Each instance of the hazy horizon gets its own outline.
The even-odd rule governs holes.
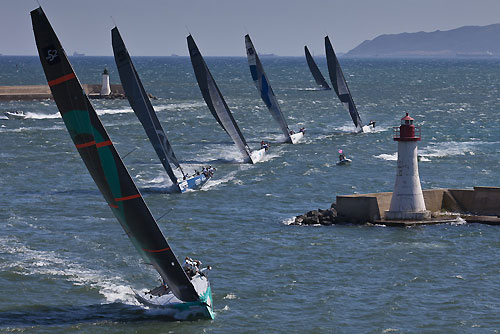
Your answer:
[[[130,0],[87,1],[39,0],[66,51],[71,56],[75,51],[90,56],[112,56],[110,30],[114,26],[113,17],[132,56],[169,56],[173,54],[188,56],[186,36],[191,32],[204,56],[245,56],[244,35],[249,32],[258,52],[262,54],[272,53],[281,56],[303,56],[303,46],[307,45],[314,55],[324,55],[323,37],[328,34],[337,53],[345,53],[366,40],[370,40],[382,34],[395,34],[405,32],[448,30],[470,25],[483,26],[500,22],[496,13],[500,10],[500,2],[493,0],[482,0],[475,3],[463,0],[424,0],[417,2],[408,2],[399,0],[359,1],[340,0],[336,1],[315,0],[293,3],[283,0],[255,0],[251,3],[234,0],[215,0],[211,2],[198,0],[182,2],[155,0],[134,1]],[[37,55],[29,12],[39,6],[35,0],[20,0],[3,4],[0,13],[0,53],[4,55]]]

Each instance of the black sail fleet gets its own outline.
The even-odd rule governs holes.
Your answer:
[[[192,36],[190,34],[187,38],[188,48],[193,69],[202,95],[210,111],[219,124],[231,138],[243,156],[246,163],[255,163],[263,159],[266,150],[262,148],[258,150],[252,151],[248,145],[239,128],[233,116],[203,58]]]

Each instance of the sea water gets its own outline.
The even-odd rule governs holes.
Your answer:
[[[294,216],[316,208],[328,208],[337,195],[392,191],[395,178],[397,145],[393,140],[393,130],[407,111],[422,128],[420,175],[423,188],[470,188],[474,186],[499,186],[500,138],[500,60],[340,60],[363,122],[377,121],[374,133],[355,134],[351,119],[332,91],[316,91],[304,58],[268,57],[261,59],[291,130],[306,127],[306,138],[298,145],[281,144],[283,137],[254,87],[245,58],[206,58],[206,62],[252,150],[258,148],[262,139],[272,144],[265,161],[253,165],[243,164],[241,155],[205,106],[188,57],[137,57],[133,60],[146,89],[158,99],[152,101],[176,154],[185,170],[190,173],[206,164],[217,168],[216,174],[202,190],[179,194],[166,194],[171,184],[127,100],[92,100],[93,105],[137,184],[142,189],[157,189],[161,192],[144,191],[144,198],[180,261],[189,255],[214,268],[210,273],[216,316],[214,321],[166,322],[161,311],[147,309],[136,302],[132,289],[151,289],[159,284],[158,274],[140,258],[103,199],[77,153],[53,101],[0,101],[0,111],[24,111],[26,120],[0,119],[0,331],[34,333],[467,333],[497,333],[500,328],[498,313],[500,306],[500,227],[461,223],[403,229],[378,226],[289,226]],[[38,57],[0,57],[0,85],[47,84]],[[100,83],[103,68],[109,68],[111,83],[120,83],[112,57],[83,57],[71,59],[81,83]],[[354,161],[348,166],[335,166],[340,148]],[[317,58],[321,71],[327,76],[325,60]]]

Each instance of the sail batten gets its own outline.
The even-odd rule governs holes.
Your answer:
[[[252,161],[250,154],[250,150],[231,112],[224,99],[199,50],[191,35],[187,37],[188,46],[190,57],[197,81],[203,97],[209,109],[214,117],[221,126],[232,139],[244,157],[246,161]]]
[[[331,43],[327,35],[325,38],[325,46],[328,69],[329,74],[332,85],[336,94],[348,112],[349,112],[357,131],[362,131],[363,125],[359,114],[356,107],[339,63]]]
[[[141,123],[152,145],[171,181],[176,185],[179,183],[171,167],[170,162],[180,169],[180,165],[167,138],[166,134],[161,125],[137,72],[117,27],[112,28],[112,43],[115,60],[125,94],[134,112]]]
[[[288,142],[292,142],[289,128],[273,91],[254,46],[248,34],[245,37],[245,42],[247,57],[252,78],[261,97],[275,121],[279,124],[280,128]]]
[[[115,216],[145,262],[151,263],[175,295],[182,301],[196,301],[200,298],[167,242],[114,146],[76,76],[58,39],[42,9],[38,8],[31,12],[31,16],[36,43],[41,62],[48,82],[53,82],[63,77],[67,79],[49,87],[70,135],[77,149],[89,172]],[[148,252],[148,250],[163,250],[160,252]]]
[[[308,66],[314,78],[316,83],[324,89],[326,90],[330,90],[331,89],[326,80],[322,74],[312,56],[307,47],[308,46],[304,46],[305,55]]]

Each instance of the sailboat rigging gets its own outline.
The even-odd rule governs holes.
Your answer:
[[[190,177],[185,174],[175,155],[153,107],[145,90],[117,27],[112,28],[112,43],[115,61],[118,69],[123,88],[131,106],[142,125],[164,168],[174,185],[175,189],[179,192],[184,192],[189,189],[199,188],[208,181],[212,174],[209,171]],[[171,167],[170,163],[180,170],[184,178],[180,182]]]
[[[287,143],[295,144],[303,137],[304,131],[302,129],[296,133],[290,130],[276,98],[266,74],[265,74],[264,70],[254,46],[248,33],[245,37],[245,42],[247,57],[252,78],[263,100],[275,121],[279,124],[280,128],[284,135]]]
[[[259,150],[251,151],[222,95],[201,54],[192,36],[190,34],[187,38],[188,47],[192,64],[197,81],[203,97],[210,111],[219,124],[232,139],[244,157],[246,163],[255,163],[263,159],[266,149],[261,147]]]
[[[206,276],[199,272],[192,276],[188,275],[178,261],[136,186],[83,89],[54,31],[41,7],[30,12],[36,44],[42,66],[54,99],[70,135],[79,153],[89,172],[118,221],[145,262],[152,265],[163,279],[162,292],[148,295],[149,305],[165,308],[176,320],[191,317],[213,318],[212,299],[210,284]]]
[[[354,102],[336,55],[328,36],[325,36],[325,46],[328,69],[329,74],[332,85],[336,94],[350,115],[356,128],[356,132],[369,132],[375,122],[371,121],[369,126],[364,126],[362,122],[358,111]]]
[[[308,66],[314,78],[317,85],[321,87],[321,90],[331,90],[331,89],[321,72],[318,67],[307,47],[308,46],[304,46],[305,55]]]

